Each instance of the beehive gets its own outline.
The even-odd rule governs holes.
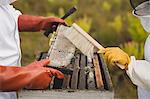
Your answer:
[[[73,70],[73,71],[72,75],[65,75],[65,78],[62,80],[55,78],[54,78],[52,83],[47,90],[23,90],[19,92],[18,93],[18,99],[59,99],[57,98],[66,99],[71,99],[69,98],[76,99],[76,98],[83,99],[113,99],[114,97],[113,87],[112,84],[108,70],[108,69],[102,54],[101,55],[97,54],[94,54],[94,58],[92,59],[87,59],[87,57],[80,53],[76,53],[75,56],[70,64],[67,68],[68,69]]]

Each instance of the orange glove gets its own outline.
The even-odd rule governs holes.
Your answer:
[[[47,30],[47,29],[52,27],[52,24],[57,23],[65,24],[65,21],[62,19],[55,17],[48,17],[36,16],[24,15],[20,15],[18,19],[18,28],[20,32],[36,32],[42,30]]]
[[[49,64],[49,60],[43,60],[41,61],[36,61],[24,67],[14,67],[4,66],[0,66],[0,91],[15,91],[25,87],[29,89],[44,89],[48,87],[52,79],[52,76],[55,76],[61,79],[65,78],[64,77],[64,75],[59,71],[55,70],[51,68],[49,68],[43,67],[48,64]]]

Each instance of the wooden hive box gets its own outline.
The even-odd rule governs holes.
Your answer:
[[[112,84],[108,69],[103,57],[103,55],[95,54],[93,59],[91,60],[89,59],[85,56],[83,54],[77,53],[74,58],[73,57],[71,64],[66,68],[73,70],[73,71],[72,75],[65,75],[65,78],[62,80],[55,78],[54,78],[52,83],[48,89],[46,90],[23,90],[19,92],[18,93],[18,99],[77,99],[75,98],[84,99],[114,99],[114,93]]]

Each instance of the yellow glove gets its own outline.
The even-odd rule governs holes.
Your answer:
[[[106,59],[106,61],[108,64],[108,65],[112,66],[116,66],[116,65],[120,67],[122,69],[128,69],[128,64],[130,63],[130,59],[127,53],[126,53],[119,48],[117,47],[113,47],[109,48],[105,48],[104,51],[100,50],[99,49],[99,53],[102,52],[104,52],[104,55]]]

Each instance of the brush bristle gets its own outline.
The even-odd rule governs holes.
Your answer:
[[[93,58],[94,50],[94,46],[87,38],[82,35],[82,33],[81,33],[74,28],[75,27],[71,27],[64,32],[66,33],[63,33],[66,38],[74,44],[72,45],[75,45],[82,53],[88,57]]]

